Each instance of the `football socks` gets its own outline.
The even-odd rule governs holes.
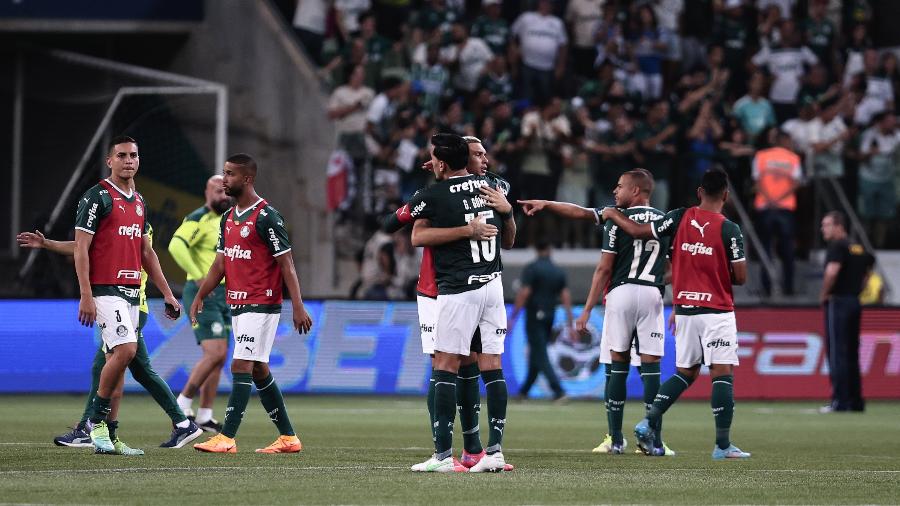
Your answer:
[[[661,422],[662,416],[678,398],[693,382],[693,378],[682,375],[679,371],[661,385],[658,393],[655,398],[652,406],[646,415],[649,420],[650,427],[654,429],[656,438],[655,443],[655,447],[662,447],[661,430]]]
[[[249,400],[252,383],[252,376],[248,373],[232,373],[233,381],[232,391],[229,398],[228,405],[226,409],[223,428],[221,433],[230,438],[234,438],[237,432],[241,422]]]
[[[730,438],[730,427],[732,422],[734,409],[733,384],[733,375],[724,375],[712,378],[711,408],[715,419],[716,435],[716,445],[721,449],[725,450],[731,445]]]
[[[254,382],[257,388],[260,400],[264,408],[271,420],[276,426],[281,436],[294,436],[295,434],[286,409],[283,396],[271,373],[266,378]]]
[[[501,451],[501,445],[505,428],[508,397],[507,385],[505,381],[502,369],[496,369],[481,372],[482,378],[486,389],[487,407],[489,422],[489,440],[487,448],[485,450],[487,454],[491,454]]]
[[[456,410],[456,373],[436,369],[433,374],[435,393],[434,405],[435,427],[435,448],[437,460],[444,460],[452,454],[452,433]]]
[[[624,412],[624,407],[627,393],[626,382],[630,366],[628,362],[621,362],[613,361],[611,365],[611,376],[609,384],[609,398],[607,402],[609,411],[610,433],[614,445],[622,445],[623,440],[622,427]]]
[[[469,453],[477,454],[483,450],[480,439],[479,426],[480,395],[479,382],[480,371],[477,362],[460,367],[457,377],[457,407],[459,412],[464,448]]]

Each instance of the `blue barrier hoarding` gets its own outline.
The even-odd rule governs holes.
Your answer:
[[[429,359],[422,354],[416,304],[403,302],[307,301],[306,306],[315,323],[312,334],[301,336],[292,330],[290,305],[284,307],[270,362],[273,373],[284,392],[299,393],[400,394],[425,394],[430,371]],[[0,306],[0,392],[85,392],[90,385],[90,365],[99,342],[94,330],[80,326],[76,320],[77,300],[4,300]],[[143,333],[154,367],[176,392],[182,388],[192,366],[201,356],[187,317],[172,322],[162,317],[162,300],[152,300],[150,317]],[[602,396],[604,382],[603,369],[597,367],[599,331],[602,326],[602,310],[595,310],[591,320],[593,332],[575,342],[560,338],[549,346],[549,354],[568,392],[576,396]],[[519,318],[507,335],[504,367],[511,394],[516,393],[527,372],[528,358],[523,318]],[[641,384],[637,373],[629,376],[629,397],[641,397]],[[532,390],[532,396],[547,397],[550,391],[541,379]],[[230,390],[230,375],[223,373],[220,388],[224,391]],[[129,391],[140,391],[141,387],[128,376],[126,386]],[[667,350],[669,357],[664,362],[664,370],[671,371],[673,350]],[[556,322],[564,321],[559,309]]]

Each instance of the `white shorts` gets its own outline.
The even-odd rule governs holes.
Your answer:
[[[700,364],[706,365],[721,364],[738,365],[736,320],[733,312],[724,313],[691,315],[676,315],[676,367],[688,368]]]
[[[665,324],[662,296],[659,289],[651,286],[634,284],[624,284],[616,287],[607,293],[602,333],[602,338],[607,342],[610,349],[619,352],[625,352],[636,348],[639,353],[660,356],[664,355]]]
[[[604,335],[601,334],[600,350],[599,363],[604,364],[611,365],[612,361],[611,354],[611,349]],[[634,342],[633,341],[630,352],[630,366],[641,366],[640,354],[638,353]]]
[[[437,299],[423,296],[417,294],[417,305],[421,340],[423,353],[431,356],[434,352],[435,329],[437,324],[438,306]]]
[[[498,277],[479,288],[457,294],[439,295],[437,299],[438,305],[438,317],[434,345],[435,351],[469,356],[471,344],[475,330],[480,329],[483,354],[502,354],[504,350],[504,342],[507,331],[507,316],[504,302],[502,280]]]
[[[105,353],[109,353],[114,347],[123,344],[137,342],[136,327],[139,320],[139,306],[131,304],[120,296],[98,296],[93,298],[96,310],[96,322],[99,328],[103,344],[102,349]]]
[[[244,360],[268,363],[280,317],[279,313],[266,313],[248,312],[232,317],[232,326],[235,343],[233,358]]]

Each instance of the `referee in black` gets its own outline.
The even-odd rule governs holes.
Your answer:
[[[874,265],[874,257],[860,244],[851,242],[848,238],[845,215],[838,211],[832,211],[824,216],[821,223],[823,237],[827,244],[824,276],[820,300],[824,307],[827,342],[827,352],[832,388],[831,403],[819,410],[824,413],[855,411],[864,411],[864,401],[862,397],[859,352],[861,309],[859,297],[866,280]]]
[[[544,375],[553,391],[555,401],[563,401],[566,396],[564,391],[549,359],[547,348],[551,338],[555,312],[558,303],[562,302],[566,316],[566,325],[571,329],[573,322],[570,293],[567,287],[565,272],[550,259],[550,244],[541,241],[536,247],[538,258],[524,268],[521,279],[522,285],[516,295],[513,315],[511,319],[515,320],[523,307],[526,311],[526,333],[529,346],[529,365],[527,377],[520,389],[519,399],[525,399],[540,373]]]

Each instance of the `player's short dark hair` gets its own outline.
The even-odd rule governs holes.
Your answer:
[[[729,183],[728,177],[726,172],[717,168],[707,170],[703,175],[701,182],[701,186],[706,194],[711,197],[720,196],[727,190]]]
[[[466,141],[459,135],[447,133],[439,133],[432,136],[431,142],[434,147],[434,153],[435,157],[449,165],[452,170],[460,170],[466,167],[468,163],[468,147]]]
[[[831,218],[834,224],[840,226],[846,230],[847,226],[847,219],[844,213],[838,210],[834,210],[825,214],[825,218]]]
[[[256,175],[257,171],[257,164],[254,158],[248,154],[244,153],[237,153],[230,156],[226,159],[226,162],[243,167],[248,172],[253,175]]]
[[[137,143],[135,139],[129,136],[124,135],[120,135],[113,138],[109,143],[107,152],[111,153],[116,145],[127,143],[133,143],[137,146]]]
[[[649,195],[652,193],[655,182],[652,173],[646,169],[642,168],[637,168],[623,173],[631,179],[632,183],[639,187],[642,193]]]

